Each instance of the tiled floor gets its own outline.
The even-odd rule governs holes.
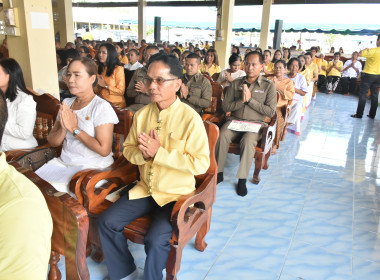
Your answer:
[[[311,280],[346,279],[371,280],[380,279],[380,176],[378,148],[380,141],[380,121],[365,117],[361,120],[348,117],[356,111],[357,97],[319,94],[306,113],[302,126],[301,137],[289,133],[275,156],[270,156],[269,169],[261,172],[261,181],[259,185],[248,183],[248,196],[238,197],[235,192],[236,174],[239,157],[230,154],[224,176],[226,181],[218,185],[216,202],[214,205],[211,229],[206,238],[209,247],[203,252],[198,252],[194,247],[194,241],[188,244],[183,253],[181,269],[178,275],[178,280],[217,280],[232,279],[295,280],[304,279]],[[107,274],[105,263],[97,264],[88,258],[91,279],[103,279]],[[130,244],[142,278],[145,254],[142,245]]]

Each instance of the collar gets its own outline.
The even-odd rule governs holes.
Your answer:
[[[257,79],[253,84],[249,84],[247,80],[247,79],[246,75],[245,77],[242,81],[241,85],[244,85],[242,84],[246,83],[250,86],[247,87],[249,87],[254,84],[257,83],[260,88],[262,81],[263,78],[262,75],[259,75]]]
[[[154,111],[159,117],[160,118],[167,116],[171,112],[176,110],[178,106],[182,103],[179,98],[178,96],[177,96],[175,101],[167,108],[163,110],[160,111],[156,103],[155,102]]]
[[[185,76],[187,81],[188,81],[194,78],[195,82],[197,82],[197,81],[202,74],[198,71],[197,73],[190,78],[189,77],[186,73],[184,76]]]

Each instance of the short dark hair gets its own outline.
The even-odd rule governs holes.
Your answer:
[[[182,79],[183,77],[183,70],[182,66],[176,56],[169,54],[162,53],[158,53],[151,56],[148,63],[147,67],[148,69],[150,65],[155,62],[161,62],[168,66],[170,70],[170,74],[177,77],[178,79]]]
[[[272,54],[270,50],[267,49],[263,52],[266,53],[264,52],[269,52],[270,56]]]
[[[341,53],[340,52],[336,52],[335,51],[334,56],[338,55],[341,56]]]
[[[87,57],[77,57],[79,58],[74,58],[69,64],[67,70],[68,70],[70,66],[73,62],[78,61],[82,63],[84,65],[89,76],[91,76],[95,75],[96,77],[95,82],[94,80],[93,87],[97,86],[96,85],[98,80],[97,75],[97,67],[95,62],[91,59]]]
[[[3,69],[5,73],[9,75],[8,87],[7,88],[6,92],[3,92],[4,97],[10,101],[11,102],[12,102],[16,99],[17,95],[17,91],[18,89],[24,92],[29,93],[29,90],[27,90],[24,79],[23,73],[21,68],[17,61],[12,58],[4,58],[0,60],[0,65]],[[0,92],[2,92],[1,89]]]
[[[178,48],[174,48],[171,52],[172,53],[176,53],[178,56],[179,61],[181,58],[181,52]]]
[[[311,53],[313,50],[317,52],[318,52],[317,48],[315,47],[311,47],[310,50]]]
[[[249,52],[245,57],[244,62],[246,62],[249,56],[254,55],[260,56],[259,57],[260,64],[262,64],[264,63],[264,59],[263,55],[255,50],[256,51]]]
[[[138,57],[139,55],[139,51],[135,49],[131,49],[131,50],[128,51],[130,52],[134,52]]]
[[[89,48],[85,46],[81,46],[80,48],[82,48],[85,53],[88,54],[90,53]]]
[[[186,59],[197,59],[198,64],[201,64],[201,58],[198,54],[194,53],[189,53],[186,57]]]
[[[298,58],[296,57],[292,57],[294,58],[290,58],[287,64],[287,67],[289,71],[290,69],[291,64],[295,61],[299,62],[298,63],[299,68],[301,69],[302,65],[302,64]]]
[[[284,68],[287,68],[286,62],[282,59],[278,60],[274,63],[274,67],[275,66],[280,63],[283,64]]]
[[[262,53],[262,49],[258,47],[254,50],[260,53]]]
[[[65,50],[65,53],[66,59],[71,58],[75,58],[80,56],[80,55],[77,49],[71,49],[73,48]]]
[[[228,62],[229,64],[230,65],[231,65],[235,62],[237,61],[241,61],[241,58],[239,54],[235,53],[233,53],[229,58]]]
[[[146,51],[151,49],[155,49],[155,50],[159,51],[159,50],[158,46],[153,45],[149,45],[143,50],[147,50]]]
[[[6,124],[8,117],[7,103],[6,103],[4,95],[1,92],[0,94],[0,143],[1,143],[2,138]]]
[[[234,45],[232,46],[233,50],[234,48],[238,51],[235,53],[240,54],[240,50],[238,46]]]
[[[108,77],[112,75],[117,65],[121,66],[121,64],[119,60],[118,55],[115,48],[113,44],[108,43],[104,43],[100,45],[99,49],[99,51],[101,47],[105,47],[107,50],[107,59],[105,63],[105,64],[99,62],[98,73],[98,74],[102,74],[104,67],[107,67],[106,76]]]
[[[303,55],[306,56],[307,56],[307,55],[311,57],[312,57],[312,53],[311,52],[307,52]]]

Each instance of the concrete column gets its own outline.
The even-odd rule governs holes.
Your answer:
[[[59,98],[58,75],[57,71],[53,21],[52,8],[52,0],[13,0],[13,5],[16,10],[17,8],[18,20],[17,26],[20,30],[20,36],[8,36],[8,45],[10,57],[16,59],[22,68],[25,80],[27,86],[38,92],[47,92]],[[9,8],[9,2],[4,0],[4,8]]]
[[[269,27],[270,15],[270,11],[272,3],[273,0],[263,0],[263,5],[262,20],[261,25],[260,40],[260,44],[259,46],[263,51],[268,48],[268,42],[267,44],[269,32],[270,31]]]
[[[67,42],[74,42],[75,39],[74,36],[73,18],[72,11],[72,1],[68,0],[57,0],[57,10],[59,18],[58,25],[58,30],[55,30],[55,32],[59,32],[60,36],[61,47],[65,46]]]
[[[146,39],[146,0],[138,0],[138,40],[139,46],[142,39]]]
[[[233,13],[234,5],[236,0],[219,0],[218,2],[217,23],[215,41],[215,48],[218,54],[219,62],[221,69],[229,67],[228,60],[231,54],[232,31]]]

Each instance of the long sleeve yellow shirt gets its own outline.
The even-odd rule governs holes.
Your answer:
[[[188,194],[195,190],[195,182],[194,175],[204,174],[210,165],[208,139],[203,123],[199,115],[189,106],[183,103],[177,98],[175,102],[166,109],[160,111],[155,103],[150,103],[134,115],[133,124],[129,134],[124,144],[124,156],[132,163],[138,165],[140,173],[140,180],[135,187],[129,191],[129,199],[137,199],[145,197],[152,196],[158,205],[162,206],[170,202],[178,200],[180,196]],[[142,132],[149,134],[153,128],[158,132],[161,146],[153,159],[148,161],[144,159],[142,153],[138,148],[138,135]]]

